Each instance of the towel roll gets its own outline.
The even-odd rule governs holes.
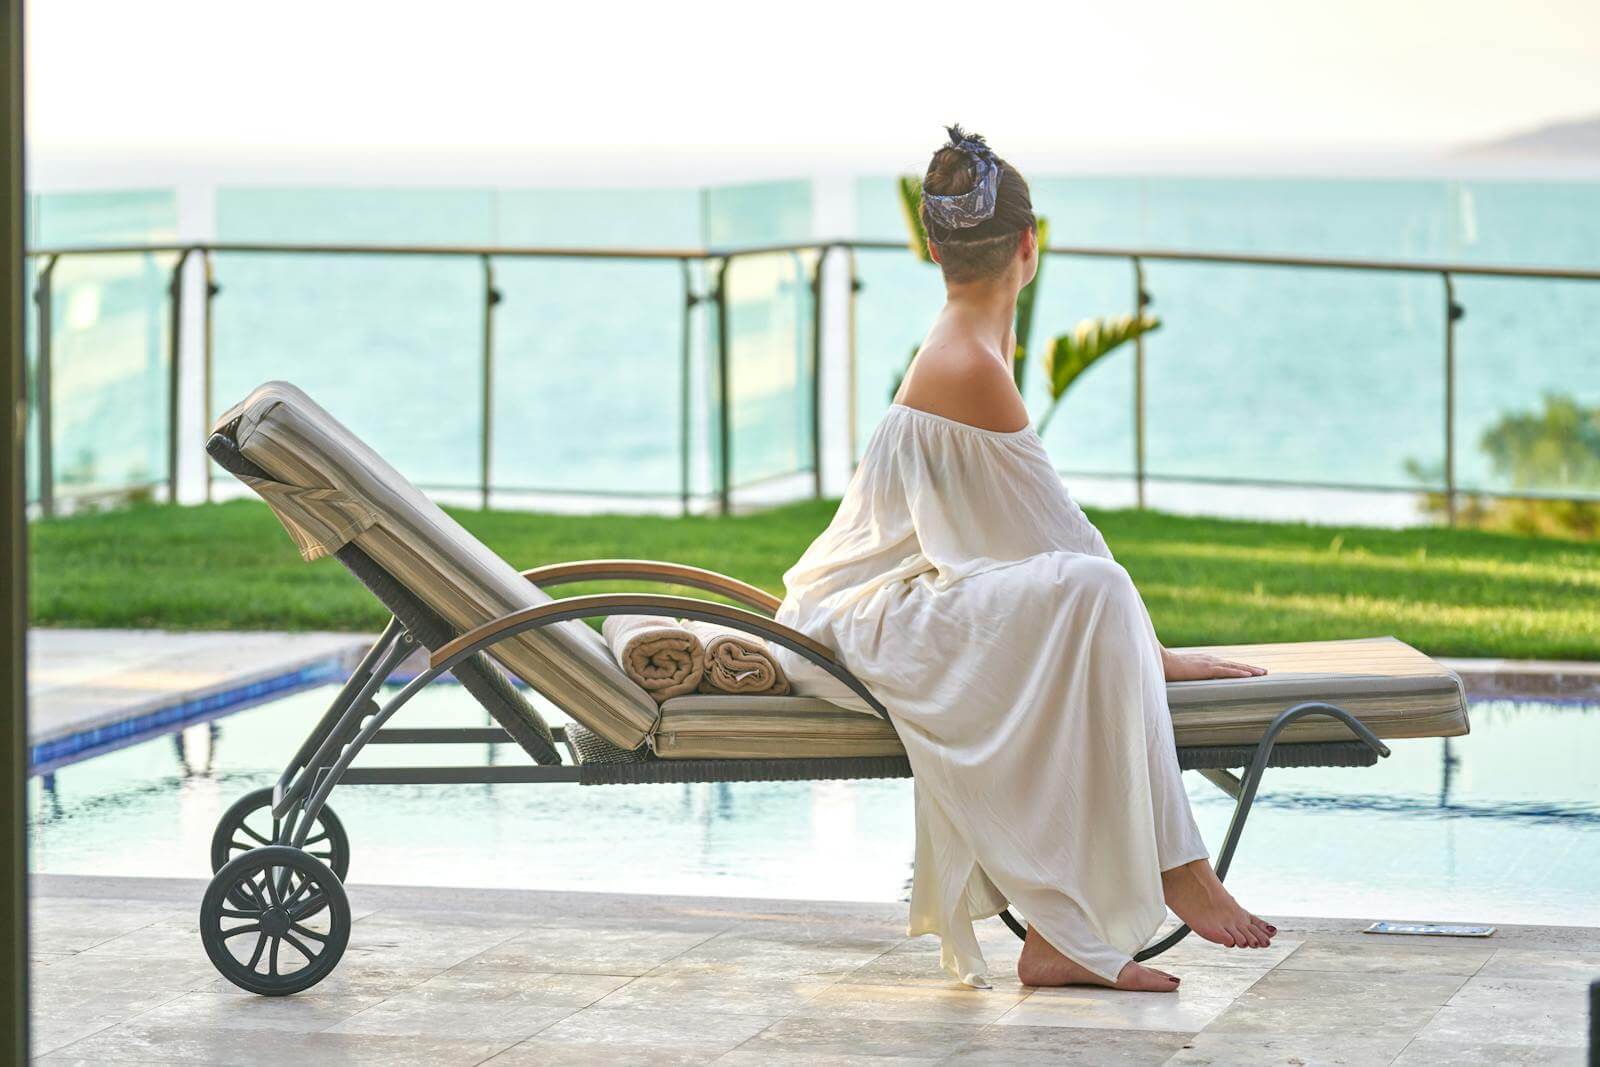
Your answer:
[[[659,703],[674,697],[695,692],[703,679],[706,662],[704,646],[699,638],[682,624],[658,617],[635,615],[619,615],[605,618],[602,625],[602,634],[613,655],[625,673]]]
[[[685,621],[682,625],[704,645],[704,674],[698,689],[703,693],[726,693],[746,695],[787,695],[790,691],[790,683],[765,642],[758,636],[715,624],[697,621]]]

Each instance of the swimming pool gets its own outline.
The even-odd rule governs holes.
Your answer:
[[[1600,926],[1600,706],[1519,701],[1479,701],[1472,705],[1473,733],[1468,737],[1395,742],[1393,757],[1370,769],[1275,770],[1267,775],[1229,880],[1243,900],[1262,913]],[[546,785],[354,786],[337,789],[331,802],[351,833],[351,882],[878,901],[905,899],[913,846],[911,783],[890,781],[612,786]],[[208,877],[209,837],[224,808],[247,790],[269,784],[334,694],[332,687],[308,691],[30,779],[32,870],[51,873]],[[462,690],[440,685],[418,695],[397,725],[477,725],[487,720]],[[482,762],[485,750],[476,746],[370,746],[359,764]],[[1218,848],[1233,804],[1192,773],[1186,778],[1206,840]],[[497,762],[527,762],[513,746],[496,747]]]

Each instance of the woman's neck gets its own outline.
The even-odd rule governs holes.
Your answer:
[[[999,352],[1008,357],[1013,325],[1015,320],[1017,296],[1016,288],[1003,283],[953,285],[947,286],[947,299],[943,315],[947,320],[984,341],[992,343]]]

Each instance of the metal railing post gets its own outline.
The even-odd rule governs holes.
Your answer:
[[[825,246],[819,249],[811,280],[812,307],[811,342],[809,347],[811,403],[810,420],[814,499],[821,499],[823,495],[822,415],[822,393],[823,271],[829,248]]]
[[[857,350],[857,295],[863,286],[858,274],[858,266],[855,247],[848,247],[848,281],[846,371],[847,387],[847,416],[846,420],[849,469],[853,472],[856,466],[858,453],[857,422],[858,387]]]
[[[1134,457],[1137,507],[1142,510],[1146,507],[1145,373],[1145,358],[1144,335],[1137,332],[1134,339],[1134,392],[1133,413]],[[1142,263],[1139,257],[1131,257],[1135,284],[1135,320],[1141,322],[1151,300],[1145,287]]]
[[[178,501],[179,471],[181,360],[183,287],[183,274],[191,249],[186,248],[179,251],[171,272],[169,285],[168,372],[167,407],[168,425],[167,444],[168,502],[175,505]]]
[[[731,340],[729,336],[729,317],[727,282],[733,257],[727,255],[719,263],[714,293],[717,321],[718,382],[717,387],[718,413],[718,489],[719,509],[722,515],[731,514],[731,484],[732,468],[730,410],[731,406],[730,387]]]
[[[52,290],[53,274],[58,258],[54,253],[45,257],[38,275],[34,298],[37,309],[37,348],[34,397],[38,434],[38,471],[40,512],[45,518],[54,514],[52,366]]]
[[[1456,463],[1455,446],[1455,323],[1464,316],[1464,308],[1456,301],[1453,279],[1449,271],[1441,273],[1445,298],[1444,393],[1444,482],[1447,522],[1455,527],[1457,520]]]
[[[204,430],[209,434],[215,414],[214,383],[214,298],[221,290],[215,279],[214,261],[210,249],[203,249],[202,254],[204,278],[203,331],[203,363],[202,402],[204,409]],[[208,455],[204,457],[204,499],[209,504],[213,498],[214,463]]]
[[[683,306],[681,326],[680,365],[679,473],[681,513],[686,517],[690,512],[691,480],[690,440],[691,426],[690,410],[692,395],[691,380],[693,313],[699,299],[694,290],[693,272],[688,258],[679,259],[683,288]]]
[[[482,371],[480,468],[481,508],[489,510],[491,488],[493,389],[493,320],[495,307],[501,302],[502,294],[496,287],[492,256],[486,254],[481,257],[484,282],[482,337]]]

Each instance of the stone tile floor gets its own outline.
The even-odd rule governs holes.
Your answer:
[[[1032,1064],[1580,1064],[1585,1058],[1588,983],[1600,973],[1600,928],[1506,927],[1487,940],[1375,937],[1354,920],[1276,918],[1280,938],[1270,951],[1227,951],[1190,940],[1162,959],[1185,980],[1178,995],[1023,988],[1013,975],[1018,943],[997,921],[981,924],[995,989],[971,991],[941,976],[935,942],[904,937],[904,909],[888,905],[353,886],[354,931],[344,960],[329,980],[296,997],[271,999],[243,993],[216,977],[199,943],[194,919],[203,885],[195,881],[38,876],[33,888],[34,1048],[41,1063],[368,1064],[844,1064],[867,1063]]]

